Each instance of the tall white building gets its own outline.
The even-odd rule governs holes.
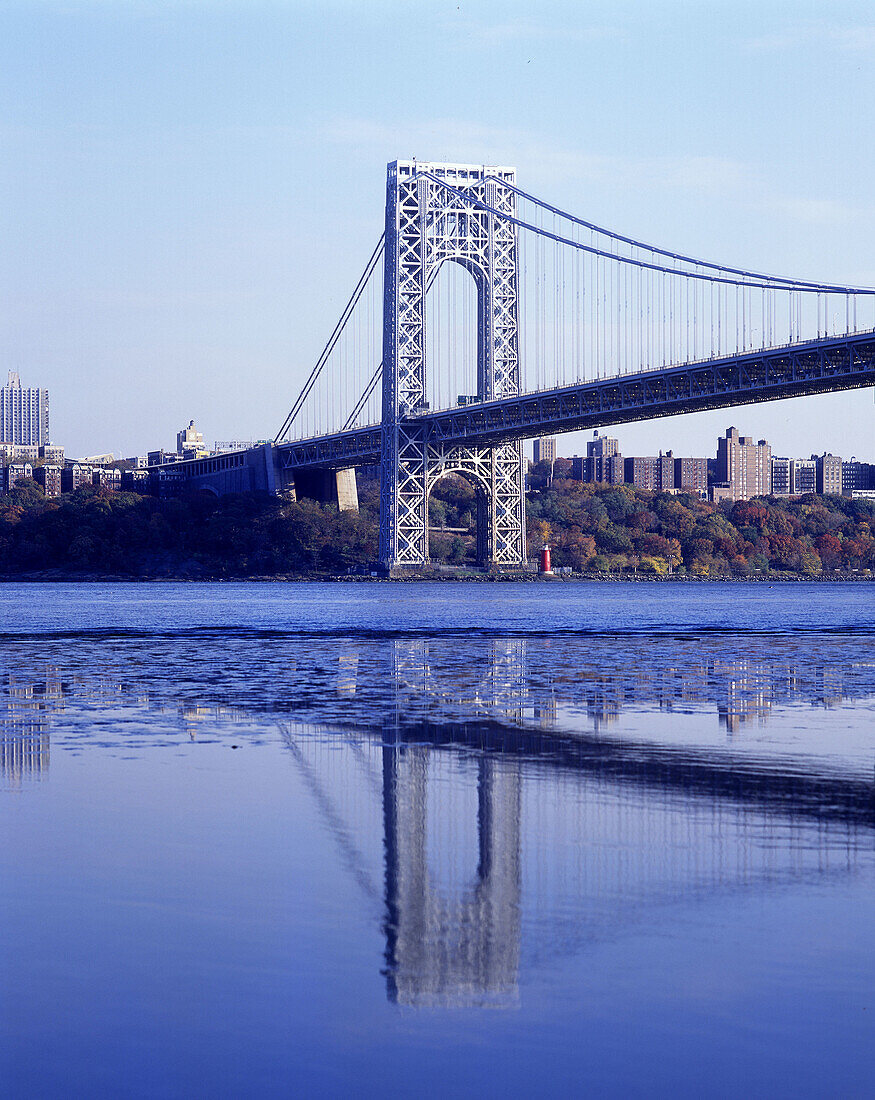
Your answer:
[[[795,459],[792,463],[792,493],[796,495],[813,494],[817,492],[817,480],[816,459],[807,460]]]
[[[177,453],[180,454],[194,453],[195,455],[204,450],[204,436],[196,429],[194,420],[191,420],[188,427],[177,433]]]
[[[533,457],[535,465],[543,461],[554,461],[556,457],[556,442],[555,437],[542,437],[534,439],[533,450]]]
[[[49,397],[47,389],[22,387],[18,372],[9,372],[7,385],[0,388],[0,442],[27,445],[43,446],[50,442],[49,425]]]

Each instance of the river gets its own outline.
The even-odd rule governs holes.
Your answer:
[[[358,583],[6,584],[0,587],[0,1086],[3,1096],[492,1096],[562,1094],[613,1096],[870,1096],[875,1065],[875,813],[875,588],[866,584]]]

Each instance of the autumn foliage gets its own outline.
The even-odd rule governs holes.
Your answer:
[[[713,505],[692,496],[639,491],[629,486],[590,485],[559,478],[548,487],[530,494],[528,506],[529,543],[541,538],[544,523],[549,524],[554,566],[568,565],[577,571],[660,574],[677,573],[703,577],[749,576],[774,572],[810,576],[826,573],[849,574],[875,569],[875,501],[839,497],[765,498]]]
[[[371,481],[360,486],[361,511],[339,513],[335,507],[250,494],[170,500],[90,488],[55,499],[46,499],[38,486],[27,481],[0,499],[0,572],[6,576],[50,570],[75,573],[101,572],[135,576],[238,576],[342,572],[371,565],[377,557],[377,486]],[[534,559],[545,538],[551,543],[553,565],[589,575],[725,577],[790,576],[864,576],[875,569],[875,501],[837,497],[765,498],[713,506],[693,496],[645,492],[626,486],[589,485],[561,477],[528,494],[529,557]],[[458,564],[473,561],[477,500],[474,490],[459,477],[449,477],[437,485],[430,500],[431,558]]]

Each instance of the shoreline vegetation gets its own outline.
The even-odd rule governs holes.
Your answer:
[[[312,502],[245,493],[218,498],[203,495],[168,500],[91,487],[57,498],[46,498],[38,484],[25,481],[0,499],[0,581],[210,581],[373,580],[377,555],[377,488],[374,482],[361,482],[359,512],[344,512]],[[875,579],[875,501],[833,496],[771,497],[713,505],[694,497],[558,479],[528,492],[528,554],[533,560],[546,540],[551,545],[554,568],[572,571],[554,579],[684,582],[719,581],[865,581]],[[462,478],[448,476],[435,487],[430,503],[432,564],[392,579],[510,581],[539,579],[531,569],[478,570],[473,561],[476,495]]]
[[[49,584],[74,583],[120,584],[127,583],[169,583],[202,584],[232,583],[263,584],[292,583],[297,584],[320,583],[396,583],[434,581],[444,583],[462,582],[469,583],[539,583],[547,581],[554,583],[589,582],[600,584],[685,584],[692,585],[720,583],[765,584],[808,583],[812,584],[865,583],[875,581],[875,576],[852,574],[832,574],[815,577],[785,574],[753,577],[709,577],[637,575],[606,575],[594,573],[573,573],[546,577],[536,572],[494,572],[473,569],[454,572],[439,572],[425,567],[396,575],[347,575],[314,573],[215,575],[166,574],[158,575],[106,574],[97,572],[69,573],[53,571],[0,574],[0,584],[19,583]]]

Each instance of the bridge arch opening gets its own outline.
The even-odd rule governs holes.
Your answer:
[[[472,564],[487,564],[489,559],[488,532],[489,500],[487,485],[478,477],[467,471],[455,469],[444,471],[431,485],[428,498],[429,557],[432,562],[457,565]]]
[[[477,398],[479,392],[480,366],[479,334],[484,284],[484,276],[479,267],[461,259],[448,258],[441,261],[429,280],[425,301],[425,376],[426,398],[432,410],[447,409]]]

